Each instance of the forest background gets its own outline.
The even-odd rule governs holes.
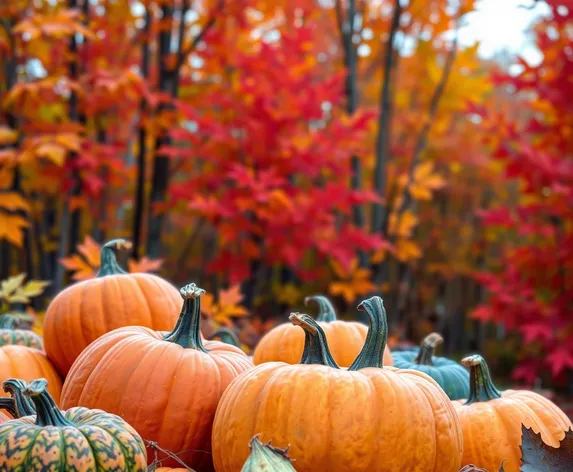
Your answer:
[[[573,393],[573,0],[517,1],[514,9],[536,10],[528,35],[536,60],[515,54],[479,55],[479,44],[459,41],[480,1],[468,0],[12,0],[0,3],[0,270],[2,310],[25,311],[40,331],[43,311],[52,297],[71,282],[95,276],[99,263],[99,244],[119,236],[133,242],[123,264],[132,271],[156,271],[176,285],[194,281],[209,291],[203,307],[208,330],[224,325],[236,330],[246,350],[292,310],[303,310],[305,296],[320,292],[331,296],[342,316],[356,317],[356,304],[369,294],[381,293],[388,309],[392,346],[416,342],[433,329],[444,334],[444,352],[456,356],[478,349],[487,356],[495,372],[509,381]]]

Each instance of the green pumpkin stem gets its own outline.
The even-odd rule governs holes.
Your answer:
[[[415,360],[416,364],[421,365],[426,365],[430,366],[434,364],[432,359],[434,355],[435,349],[437,345],[443,343],[443,337],[438,333],[431,333],[423,339],[421,343],[419,352]]]
[[[47,390],[48,383],[46,379],[38,379],[29,383],[24,390],[24,394],[31,399],[35,406],[36,414],[36,420],[35,424],[42,427],[49,426],[63,427],[66,426],[74,426],[71,422],[66,419]]]
[[[7,314],[5,314],[0,316],[0,329],[6,329],[13,330],[17,328],[19,321],[17,317]]]
[[[305,314],[296,313],[292,313],[289,318],[292,324],[303,328],[305,335],[305,342],[302,356],[300,364],[317,364],[327,366],[338,369],[339,368],[329,350],[325,334],[323,330],[313,318]]]
[[[235,332],[230,329],[226,327],[221,327],[215,331],[209,339],[212,340],[218,338],[223,342],[234,346],[240,348],[240,342]]]
[[[388,329],[386,312],[384,306],[383,301],[379,296],[375,296],[361,302],[358,306],[358,310],[367,312],[369,322],[369,327],[363,348],[355,360],[347,370],[354,371],[370,367],[382,368],[384,351],[387,343]]]
[[[23,394],[27,386],[26,382],[20,379],[11,378],[3,382],[3,388],[5,392],[10,394],[10,398],[0,398],[0,409],[5,409],[15,418],[20,418],[26,416],[34,415],[35,413],[34,405],[28,397]]]
[[[332,322],[337,320],[336,312],[331,302],[327,297],[320,295],[313,295],[305,298],[304,302],[307,307],[311,302],[316,304],[319,308],[319,312],[316,318],[316,321],[321,322]]]
[[[198,287],[193,282],[180,289],[180,293],[184,301],[181,313],[174,330],[163,339],[177,344],[187,349],[193,349],[208,352],[202,344],[200,326],[201,316],[200,301],[200,297],[206,291]]]
[[[117,261],[117,251],[121,249],[131,249],[131,242],[124,239],[115,239],[109,241],[102,246],[100,254],[100,270],[97,277],[102,277],[110,275],[126,274],[127,272],[121,268]]]
[[[465,366],[469,367],[470,371],[470,393],[465,404],[468,405],[477,402],[483,402],[499,398],[501,398],[501,394],[495,386],[491,378],[488,366],[485,360],[482,356],[476,354],[462,359],[461,363]]]

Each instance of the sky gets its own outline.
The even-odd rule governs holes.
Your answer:
[[[528,62],[533,65],[540,63],[541,55],[528,38],[526,33],[528,26],[540,16],[548,13],[548,8],[543,2],[539,2],[533,9],[519,8],[520,5],[532,5],[534,0],[477,0],[476,5],[476,11],[468,14],[466,18],[466,24],[460,32],[460,44],[472,45],[476,40],[480,42],[479,54],[485,57],[490,57],[499,52],[506,51],[510,53],[521,55]]]

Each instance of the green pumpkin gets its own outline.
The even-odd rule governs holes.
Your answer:
[[[251,452],[240,472],[297,472],[292,465],[287,453],[288,448],[285,450],[273,447],[270,442],[268,444],[264,444],[259,440],[258,435],[253,437],[249,444]]]
[[[424,372],[436,381],[446,393],[451,400],[455,400],[467,398],[469,394],[469,373],[465,368],[456,362],[447,358],[434,356],[434,351],[437,344],[443,342],[443,338],[437,333],[432,333],[425,338],[422,342],[419,350],[397,351],[393,351],[394,366],[403,369],[411,369]]]
[[[119,417],[100,410],[92,410],[81,407],[72,408],[64,412],[58,409],[53,399],[47,391],[47,380],[37,379],[28,384],[23,392],[34,404],[36,415],[8,421],[0,425],[0,444],[4,445],[0,450],[0,470],[23,472],[38,470],[49,472],[65,471],[87,472],[122,471],[145,472],[147,468],[147,459],[143,440],[132,427]]]
[[[29,330],[17,329],[19,321],[17,317],[8,314],[0,315],[0,346],[9,345],[21,345],[43,350],[43,344],[41,336],[34,332]]]

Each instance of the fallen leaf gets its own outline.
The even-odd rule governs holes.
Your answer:
[[[573,429],[568,430],[558,448],[551,447],[544,443],[539,432],[537,435],[533,430],[522,425],[522,442],[520,447],[522,454],[522,464],[520,468],[520,472],[571,472],[573,465]]]

